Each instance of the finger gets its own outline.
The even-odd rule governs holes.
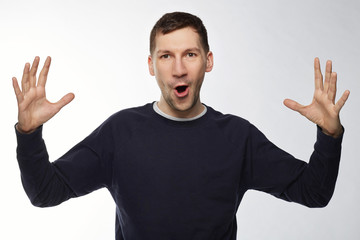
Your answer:
[[[14,76],[12,79],[14,91],[16,96],[17,100],[18,103],[22,102],[23,98],[23,95],[18,84],[18,82],[16,78]]]
[[[329,100],[331,100],[334,105],[335,102],[336,94],[337,88],[336,90],[337,80],[337,74],[336,72],[332,72],[330,78],[329,88],[328,95]]]
[[[314,60],[314,66],[315,82],[315,89],[319,89],[323,90],[323,78],[320,67],[320,63],[319,58],[316,57]]]
[[[324,91],[327,92],[328,92],[330,84],[331,75],[332,69],[332,61],[330,60],[329,59],[326,63],[325,77],[324,86]]]
[[[46,83],[49,70],[51,62],[51,58],[48,56],[40,73],[39,77],[38,86],[41,86],[45,87]]]
[[[300,114],[304,114],[303,113],[302,109],[303,111],[304,106],[293,100],[289,99],[285,99],[283,103],[284,103],[284,105],[294,111],[296,111],[300,113]]]
[[[348,90],[346,90],[343,94],[341,98],[339,99],[335,105],[335,110],[336,112],[340,112],[340,111],[344,105],[348,98],[350,94],[350,91]]]
[[[31,87],[35,87],[36,85],[36,75],[40,59],[38,56],[36,56],[31,67],[29,76],[30,86]]]
[[[22,86],[22,90],[24,93],[28,91],[29,89],[29,72],[30,64],[28,63],[26,63],[24,67],[22,79],[21,84]]]
[[[58,109],[59,110],[68,104],[74,99],[75,95],[72,93],[68,93],[57,102],[56,101],[55,105]]]

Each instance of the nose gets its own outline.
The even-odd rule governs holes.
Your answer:
[[[182,58],[176,58],[173,64],[173,67],[172,72],[173,76],[179,78],[184,77],[187,73],[187,69],[184,63]]]

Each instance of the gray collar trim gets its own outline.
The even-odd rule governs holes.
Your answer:
[[[153,104],[153,108],[156,113],[168,119],[175,121],[185,122],[186,121],[192,121],[200,118],[205,115],[207,111],[207,108],[204,104],[204,110],[198,115],[194,117],[190,118],[180,118],[171,116],[161,111],[158,106],[158,102],[154,102]]]

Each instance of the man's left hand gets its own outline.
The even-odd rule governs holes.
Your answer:
[[[337,76],[338,73],[332,72],[332,63],[329,59],[326,64],[325,77],[325,81],[323,81],[323,76],[321,72],[319,59],[315,58],[314,62],[315,82],[315,90],[313,99],[311,104],[306,106],[300,104],[293,100],[289,99],[284,99],[284,105],[293,110],[298,112],[319,126],[325,134],[329,135],[335,138],[342,134],[343,129],[340,122],[339,112],[344,105],[349,96],[350,92],[349,90],[346,90],[338,101],[335,104]]]

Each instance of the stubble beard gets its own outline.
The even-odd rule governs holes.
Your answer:
[[[190,104],[189,106],[187,102],[183,103],[176,103],[176,100],[171,98],[170,94],[164,95],[163,94],[164,98],[165,101],[168,105],[174,112],[178,112],[183,113],[190,111],[194,108],[199,100],[199,95],[200,95],[199,93],[195,95],[190,100]],[[187,96],[186,98],[191,98],[191,96]],[[183,105],[185,106],[182,106]]]

